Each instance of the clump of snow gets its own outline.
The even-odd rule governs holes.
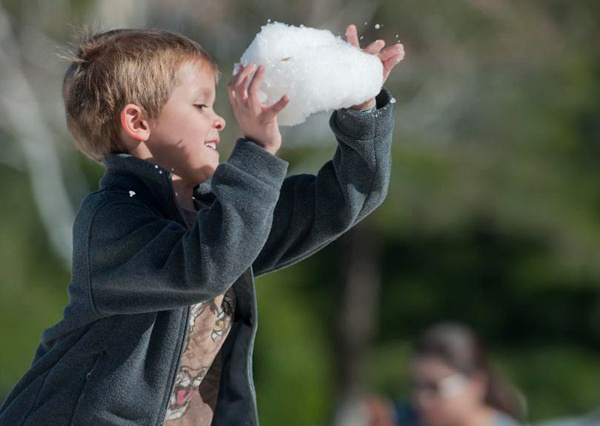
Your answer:
[[[133,191],[131,189],[129,192],[129,196],[132,197],[137,194]]]
[[[317,112],[348,107],[362,103],[378,94],[383,84],[383,70],[381,62],[377,56],[365,53],[328,31],[301,26],[297,27],[273,21],[264,26],[241,57],[240,63],[245,66],[251,63],[264,66],[266,71],[265,76],[259,90],[259,99],[264,103],[270,105],[277,101],[284,95],[288,95],[290,102],[278,116],[278,123],[283,126],[292,126],[304,122],[308,116]],[[240,64],[236,64],[233,74],[237,73]]]
[[[383,25],[377,24],[373,27],[375,27],[375,29],[380,29],[382,26]]]

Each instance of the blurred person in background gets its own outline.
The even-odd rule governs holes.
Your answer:
[[[471,329],[463,325],[452,323],[441,323],[425,331],[416,345],[410,367],[411,389],[411,397],[410,406],[397,406],[398,425],[447,426],[513,426],[519,424],[517,420],[523,418],[524,404],[523,399],[516,389],[491,368],[487,352],[480,340]]]

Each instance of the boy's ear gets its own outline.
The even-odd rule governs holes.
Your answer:
[[[128,104],[121,110],[120,117],[122,129],[126,134],[128,136],[138,142],[147,141],[150,135],[150,128],[149,123],[142,111],[141,108],[134,104]]]

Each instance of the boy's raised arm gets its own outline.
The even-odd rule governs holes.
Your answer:
[[[305,258],[332,241],[361,220],[383,201],[387,193],[391,168],[391,145],[394,122],[393,111],[393,98],[385,87],[376,98],[351,108],[335,111],[331,117],[330,124],[339,144],[333,159],[322,167],[316,176],[310,175],[291,176],[284,181],[280,198],[275,210],[272,230],[264,247],[253,266],[257,276],[292,264]],[[365,47],[364,52],[378,56],[382,63],[384,83],[392,70],[404,57],[404,49],[401,43],[385,48],[383,40],[378,40]],[[346,32],[347,41],[360,49],[356,26],[349,25]],[[374,107],[374,111],[361,113]]]
[[[90,228],[78,231],[89,233],[88,237],[79,239],[89,241],[88,265],[89,283],[89,297],[95,312],[100,316],[114,314],[158,311],[208,300],[224,293],[229,287],[253,262],[266,240],[272,221],[273,212],[287,168],[287,163],[250,141],[242,139],[237,143],[229,161],[220,165],[212,177],[212,189],[217,199],[210,208],[200,211],[191,230],[174,221],[161,218],[136,197],[130,198],[123,190],[123,197],[104,205],[92,215]]]
[[[334,112],[330,120],[330,125],[339,143],[333,159],[325,164],[316,175],[300,175],[288,177],[283,184],[280,197],[275,209],[272,229],[267,242],[253,265],[255,274],[260,275],[290,265],[307,257],[335,239],[370,213],[383,201],[387,193],[391,168],[390,154],[394,121],[390,94],[385,88],[377,97],[377,109],[373,112],[361,112],[349,110],[339,110]]]

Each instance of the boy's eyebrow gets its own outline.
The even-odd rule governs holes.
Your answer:
[[[193,92],[194,96],[203,95],[207,97],[209,97],[211,96],[211,92],[209,89],[205,88],[199,88]]]

